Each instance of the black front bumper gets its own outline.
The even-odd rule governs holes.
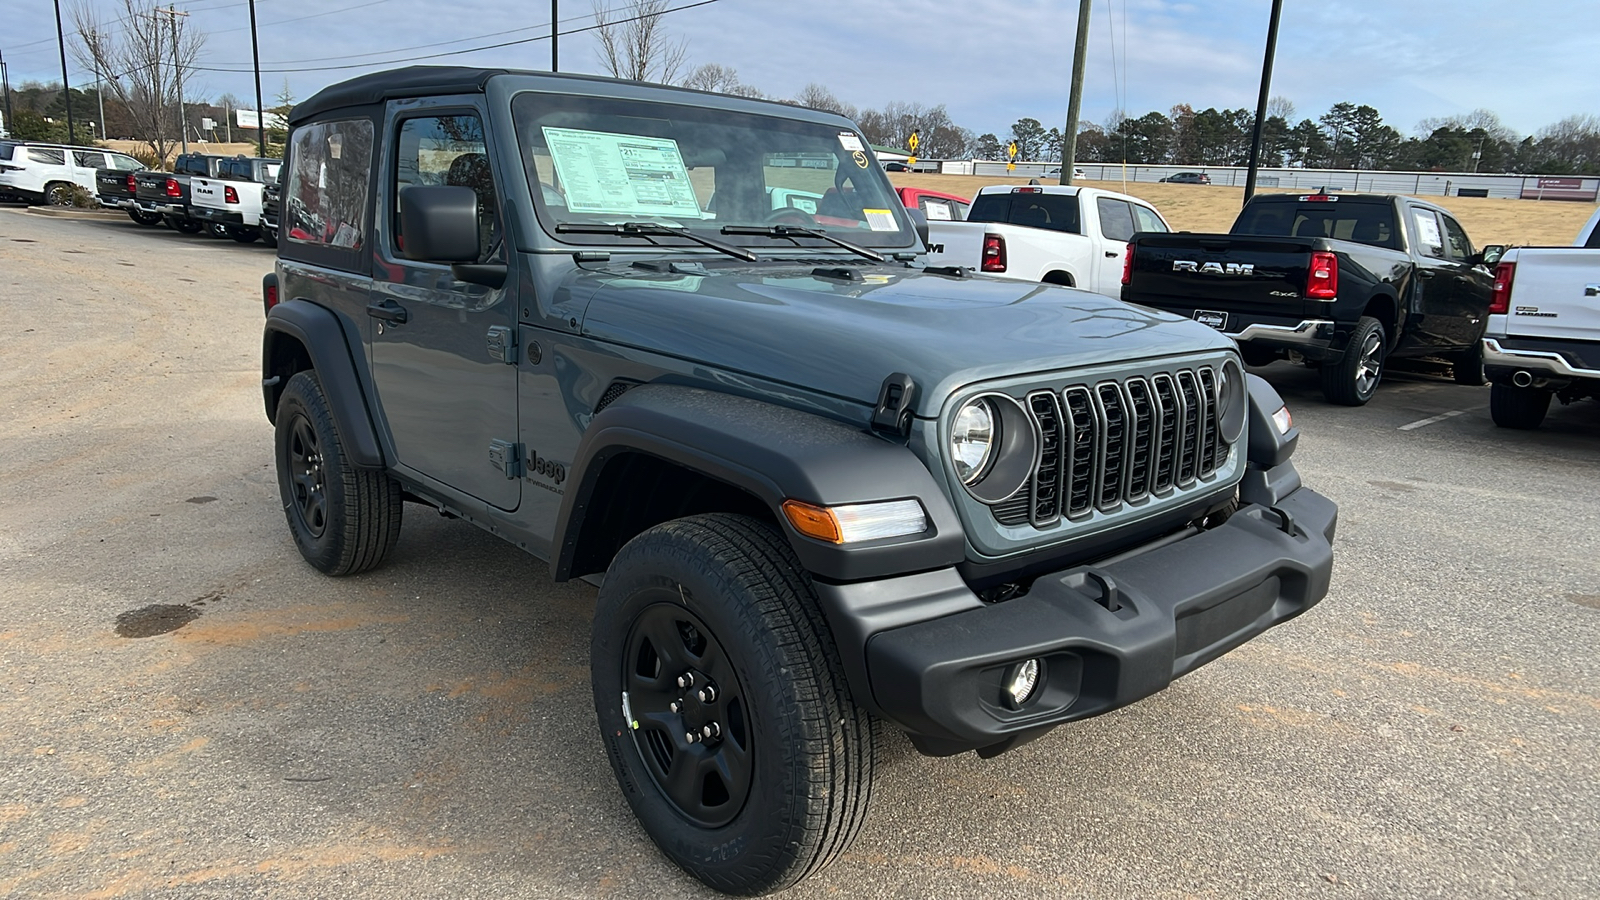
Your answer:
[[[1025,596],[987,606],[936,572],[860,585],[817,585],[830,619],[866,617],[865,670],[851,673],[869,683],[873,710],[908,732],[920,750],[937,756],[972,750],[999,752],[1062,723],[1108,712],[1160,691],[1172,681],[1315,605],[1329,590],[1337,507],[1319,494],[1300,487],[1269,508],[1251,503],[1218,527],[1098,566],[1084,566],[1038,578]],[[1003,683],[1010,668],[1030,658],[1042,661],[1040,685],[1020,708],[1012,708],[1003,695]],[[916,607],[940,616],[873,632],[870,621],[889,622],[895,611]],[[845,645],[853,628],[847,623],[840,639]],[[890,585],[903,581],[901,597]]]

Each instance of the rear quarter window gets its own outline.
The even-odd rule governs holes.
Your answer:
[[[292,139],[290,171],[284,191],[285,215],[284,233],[292,244],[318,245],[345,250],[359,250],[365,246],[369,187],[372,170],[374,127],[370,119],[354,119],[307,124],[295,130]]]
[[[28,159],[37,163],[52,165],[65,165],[65,152],[59,149],[41,148],[28,148]]]

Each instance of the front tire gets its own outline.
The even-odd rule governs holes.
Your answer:
[[[1510,429],[1529,430],[1538,429],[1547,413],[1553,393],[1549,390],[1531,387],[1523,388],[1495,382],[1491,387],[1490,406],[1491,417],[1497,426]]]
[[[619,785],[640,823],[666,856],[707,885],[725,893],[753,895],[782,889],[827,866],[850,845],[867,815],[879,739],[877,722],[851,699],[838,652],[807,577],[783,537],[761,521],[717,513],[676,520],[648,529],[623,547],[608,570],[597,604],[591,648],[592,685],[602,738]]]
[[[384,472],[354,468],[344,454],[338,431],[314,371],[300,371],[289,380],[280,399],[276,416],[276,459],[281,501],[296,545],[307,562],[326,574],[338,576],[362,572],[377,567],[395,546],[400,531],[403,503],[400,486]]]
[[[1371,317],[1362,316],[1359,320],[1341,357],[1336,363],[1324,362],[1320,369],[1323,393],[1329,402],[1341,405],[1354,406],[1365,405],[1371,398],[1381,380],[1386,352],[1386,337],[1382,323]]]

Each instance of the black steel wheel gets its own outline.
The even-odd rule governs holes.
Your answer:
[[[400,487],[385,472],[359,469],[348,462],[326,400],[314,371],[300,371],[289,380],[279,402],[276,418],[276,458],[280,495],[292,536],[303,557],[316,568],[330,575],[355,574],[378,566],[395,545],[399,535],[403,505]]]
[[[1323,393],[1329,402],[1342,405],[1357,406],[1365,405],[1372,397],[1381,379],[1387,350],[1385,333],[1382,323],[1374,318],[1363,316],[1359,320],[1338,363],[1325,362],[1320,369]]]
[[[162,224],[164,218],[160,214],[146,212],[133,207],[127,210],[131,220],[142,226],[149,227],[153,227]]]
[[[730,894],[754,895],[782,889],[825,867],[851,844],[867,813],[879,739],[876,722],[850,696],[835,644],[805,572],[781,534],[765,523],[742,516],[715,513],[676,520],[649,529],[626,544],[611,563],[597,605],[590,653],[597,719],[618,784],[642,826],[666,856],[710,887]]]

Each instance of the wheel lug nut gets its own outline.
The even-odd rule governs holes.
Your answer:
[[[698,699],[703,703],[711,703],[716,699],[717,693],[714,685],[708,684],[697,692]]]
[[[701,728],[701,734],[705,740],[715,739],[720,737],[720,726],[714,721]]]
[[[679,713],[681,710],[681,703],[677,701],[672,701],[669,706],[671,712],[675,713]]]
[[[677,686],[681,689],[687,689],[693,687],[694,683],[694,677],[692,673],[685,673],[676,679]]]
[[[695,732],[687,732],[685,735],[687,743],[695,743],[700,742],[701,738],[700,734]]]

